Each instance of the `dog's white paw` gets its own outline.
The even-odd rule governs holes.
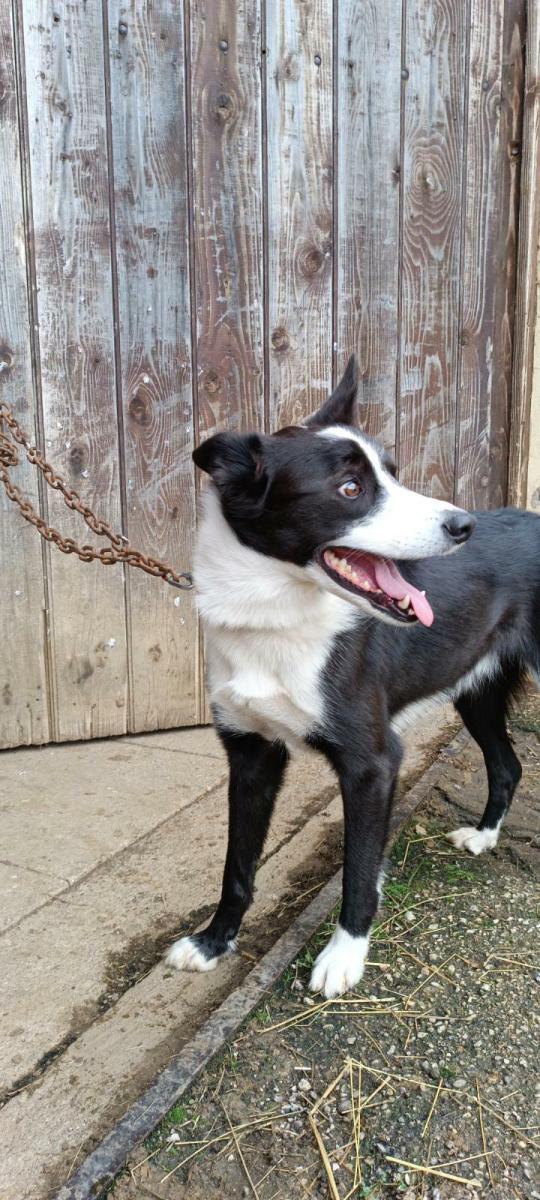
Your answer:
[[[214,969],[219,960],[218,956],[211,958],[206,958],[194,940],[189,937],[183,937],[172,945],[166,955],[165,960],[166,964],[179,970],[198,971],[208,971]]]
[[[466,849],[473,855],[477,856],[486,850],[494,848],[497,844],[499,835],[500,824],[495,829],[484,829],[480,830],[474,827],[463,827],[447,834],[447,839],[458,849]]]
[[[314,965],[310,981],[311,990],[323,993],[326,998],[336,997],[343,994],[356,985],[362,977],[369,944],[369,937],[354,937],[338,924],[334,933],[328,944],[318,956]]]

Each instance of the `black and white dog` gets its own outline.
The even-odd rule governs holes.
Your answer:
[[[522,772],[505,728],[508,703],[526,672],[540,669],[540,519],[533,514],[509,509],[475,515],[407,490],[396,481],[394,464],[383,449],[352,425],[357,381],[353,358],[333,396],[303,427],[286,428],[271,436],[217,434],[194,451],[195,464],[211,476],[196,554],[195,577],[207,641],[210,693],[215,723],[229,758],[229,835],[221,900],[207,929],[174,943],[167,960],[178,968],[209,970],[233,945],[251,898],[256,868],[291,749],[307,744],[327,757],[339,777],[343,796],[345,835],[342,909],[336,931],[314,966],[310,987],[330,998],[342,993],[361,979],[380,891],[381,870],[392,797],[401,758],[400,742],[392,724],[399,712],[412,703],[440,693],[452,698],[464,722],[484,753],[490,790],[479,828],[465,827],[449,835],[454,845],[476,854],[496,845],[500,827]]]

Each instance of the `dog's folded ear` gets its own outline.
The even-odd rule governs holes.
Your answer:
[[[323,428],[335,424],[353,425],[354,421],[354,410],[358,385],[358,366],[356,357],[353,353],[349,359],[342,377],[333,393],[317,412],[313,414],[306,420],[305,425],[311,429]]]
[[[205,441],[193,451],[193,459],[197,467],[209,474],[218,486],[260,484],[265,474],[263,458],[263,440],[257,433],[243,435],[230,433],[218,433]]]

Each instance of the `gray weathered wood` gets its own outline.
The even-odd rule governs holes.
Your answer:
[[[462,182],[465,51],[469,5],[460,0],[406,0],[405,36],[404,141],[403,155],[402,270],[399,454],[400,478],[406,484],[437,497],[451,499],[454,489],[457,340],[459,307],[460,229]]]
[[[359,419],[361,426],[393,448],[395,442],[397,353],[398,341],[400,155],[401,46],[401,8],[399,4],[379,3],[375,0],[344,0],[339,7],[337,72],[337,172],[336,185],[338,216],[337,273],[336,303],[338,375],[351,351],[356,350],[360,368],[359,399]]]
[[[45,629],[45,599],[42,550],[38,537],[7,498],[0,484],[0,569],[2,584],[2,649],[0,655],[0,746],[46,742],[50,735],[46,666]],[[35,440],[37,431],[36,404],[32,375],[25,234],[22,188],[22,171],[16,91],[16,71],[11,6],[8,0],[0,0],[0,391],[0,400],[13,408],[22,426]],[[13,474],[13,481],[22,488],[35,507],[40,506],[36,473],[21,455],[21,465]]]
[[[261,25],[260,0],[239,0],[234,5],[225,0],[191,0],[190,12],[193,185],[193,245],[195,277],[198,434],[201,439],[219,428],[242,429],[259,427],[263,421],[262,147],[260,62],[261,56]]]
[[[525,505],[527,501],[527,465],[530,429],[530,415],[535,331],[538,293],[537,256],[540,243],[540,11],[538,0],[529,0],[527,7],[527,41],[525,51],[525,85],[522,136],[523,158],[521,177],[521,198],[519,214],[519,240],[517,250],[517,264],[514,275],[520,281],[516,291],[514,352],[512,381],[508,494],[510,503]]]
[[[121,401],[125,433],[124,456],[127,489],[126,530],[133,545],[178,567],[188,567],[191,561],[195,529],[194,477],[191,456],[193,436],[186,143],[183,10],[182,0],[168,0],[158,8],[149,0],[114,1],[108,5],[114,178],[115,243],[118,278]],[[198,665],[195,599],[133,570],[129,577],[130,728],[148,729],[193,723],[195,718]]]
[[[44,0],[23,6],[23,27],[26,59],[28,110],[44,433],[47,456],[94,510],[118,529],[121,519],[111,283],[110,237],[101,8],[73,0],[60,6]],[[123,732],[126,728],[126,632],[122,568],[83,563],[55,552],[51,556],[51,657],[58,721],[56,736],[66,739]],[[63,532],[87,542],[90,534],[53,494],[49,503],[50,518]]]
[[[333,140],[332,101],[333,53],[332,0],[278,0],[267,6],[266,50],[268,221],[268,253],[269,407],[272,428],[299,421],[306,412],[315,408],[326,398],[332,383],[332,270],[333,248]]]
[[[500,472],[505,470],[504,453],[499,453],[493,462],[492,441],[498,434],[507,437],[506,422],[496,431],[496,397],[502,383],[494,368],[499,331],[496,327],[497,288],[501,286],[501,265],[497,254],[500,234],[499,225],[493,218],[507,161],[506,147],[503,143],[501,123],[501,98],[504,52],[504,0],[472,0],[466,124],[466,162],[462,217],[463,223],[462,267],[460,284],[462,293],[458,350],[458,391],[455,496],[457,503],[470,508],[489,508],[490,498],[503,503]],[[495,478],[499,466],[499,479]]]

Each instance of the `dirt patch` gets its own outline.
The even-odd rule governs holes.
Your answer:
[[[498,850],[478,860],[451,848],[444,832],[477,816],[485,800],[485,777],[479,753],[467,744],[443,763],[439,783],[394,846],[382,912],[363,985],[343,1000],[321,1003],[306,992],[311,962],[330,932],[324,927],[255,1015],[129,1164],[130,1173],[114,1187],[115,1200],[134,1200],[151,1195],[162,1200],[202,1200],[254,1196],[261,1200],[321,1200],[325,1196],[389,1200],[462,1200],[473,1195],[504,1200],[540,1200],[540,1081],[537,1049],[540,1032],[540,960],[538,956],[540,789],[540,700],[529,698],[511,723],[525,775]]]

